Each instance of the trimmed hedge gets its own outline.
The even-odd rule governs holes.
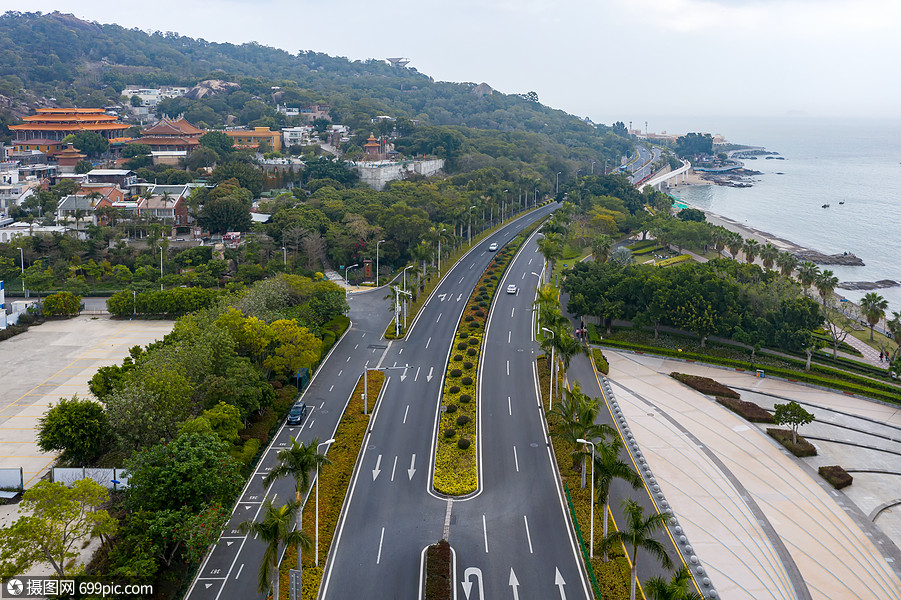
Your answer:
[[[123,317],[134,314],[141,315],[158,315],[173,316],[187,314],[210,307],[224,292],[216,289],[198,288],[174,288],[169,290],[159,291],[147,291],[134,294],[127,290],[118,292],[106,301],[108,311],[114,316]]]
[[[818,468],[818,473],[832,485],[836,489],[842,489],[853,484],[853,477],[848,473],[839,465],[834,465],[832,466],[822,466]]]
[[[845,377],[843,379],[822,377],[811,372],[797,371],[791,369],[766,365],[766,373],[786,378],[792,381],[808,383],[877,399],[896,404],[901,404],[901,388],[866,379],[855,375],[815,365],[812,370]],[[750,369],[747,361],[690,352],[681,352],[667,348],[619,340],[605,338],[595,343],[611,347],[682,359],[691,360],[735,368],[741,370]],[[791,365],[792,359],[778,357]],[[802,367],[804,362],[797,361]],[[851,381],[863,382],[858,384]]]
[[[693,260],[691,256],[686,254],[662,260],[656,263],[655,266],[660,267],[666,267],[681,263]]]
[[[772,428],[767,428],[767,434],[774,438],[797,457],[803,457],[816,456],[817,452],[816,448],[799,434],[797,436],[797,443],[793,443],[791,430]]]
[[[425,600],[449,600],[453,599],[452,562],[452,556],[450,546],[446,540],[443,539],[437,543],[428,547],[426,554]]]
[[[755,403],[732,398],[721,397],[717,396],[716,401],[745,419],[751,422],[771,424],[775,423],[773,415]]]
[[[676,372],[672,372],[669,376],[702,393],[707,395],[738,399],[741,398],[739,394],[730,388],[710,378]]]
[[[605,375],[609,374],[609,366],[608,362],[604,356],[600,349],[593,349],[592,354],[594,361],[595,366],[598,371],[599,372]]]

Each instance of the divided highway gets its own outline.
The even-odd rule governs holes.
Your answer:
[[[363,368],[408,367],[388,370],[383,396],[375,412],[339,528],[324,577],[323,597],[338,598],[356,597],[363,588],[380,598],[414,598],[419,582],[419,556],[423,547],[443,537],[448,503],[428,493],[431,468],[433,433],[437,415],[440,386],[456,325],[472,289],[494,254],[486,250],[490,242],[507,243],[526,225],[549,214],[557,206],[553,204],[516,219],[479,244],[447,274],[412,325],[407,339],[390,342],[381,337],[392,312],[383,288],[350,296],[351,327],[321,366],[302,397],[311,409],[302,427],[281,427],[248,483],[220,540],[204,561],[186,596],[190,600],[218,600],[222,598],[264,598],[257,590],[257,572],[265,549],[262,542],[237,533],[238,524],[251,518],[257,519],[266,496],[278,500],[294,499],[294,480],[281,479],[265,490],[260,481],[276,463],[276,453],[288,445],[293,435],[303,442],[330,439]],[[523,308],[521,330],[528,334],[529,308]],[[460,520],[454,530],[473,529],[478,525]],[[498,537],[498,550],[502,549],[504,537]]]

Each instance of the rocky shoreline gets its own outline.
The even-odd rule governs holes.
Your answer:
[[[901,284],[898,282],[891,280],[880,280],[875,282],[841,282],[835,287],[847,290],[871,290],[895,287]]]
[[[864,261],[852,253],[844,252],[846,253],[828,255],[814,250],[804,249],[791,252],[801,261],[809,261],[819,265],[863,266],[865,266]]]

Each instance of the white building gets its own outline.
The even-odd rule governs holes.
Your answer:
[[[183,96],[187,93],[188,88],[184,87],[168,86],[163,86],[159,88],[143,88],[139,86],[129,85],[122,91],[121,95],[128,97],[129,99],[133,96],[139,97],[142,101],[144,107],[154,107],[163,99],[175,98]]]
[[[312,126],[296,126],[298,127],[282,128],[283,147],[287,148],[293,145],[310,145],[314,140],[314,130]]]
[[[27,179],[20,177],[19,168],[16,162],[0,163],[0,215],[7,216],[11,207],[20,206],[26,200],[41,189],[41,182],[35,178]]]

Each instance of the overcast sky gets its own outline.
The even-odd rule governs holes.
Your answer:
[[[148,4],[114,0],[32,0],[17,10],[70,12],[81,18],[149,30],[171,31],[212,41],[239,43],[253,41],[291,51],[313,50],[350,58],[410,57],[412,66],[438,80],[483,82],[506,93],[538,92],[541,102],[607,124],[616,119],[639,122],[660,115],[781,116],[798,113],[813,116],[901,116],[896,60],[901,56],[901,1],[888,0],[419,0],[412,2],[382,2],[353,0],[156,0]]]

